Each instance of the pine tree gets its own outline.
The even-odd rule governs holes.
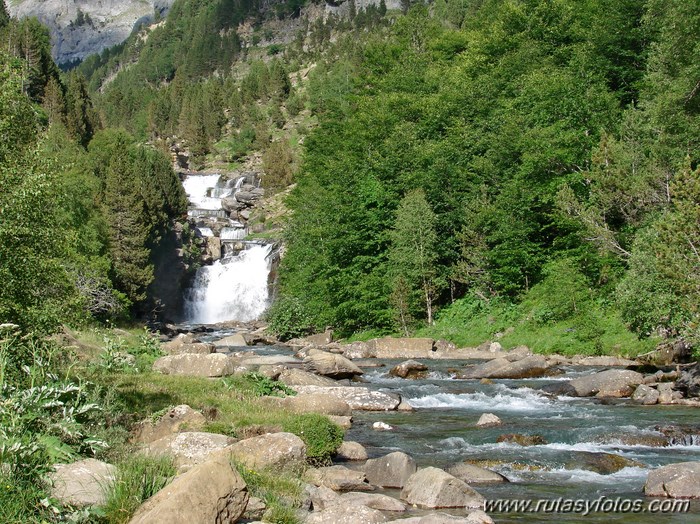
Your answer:
[[[0,28],[7,26],[10,20],[10,16],[6,6],[4,0],[0,0]]]
[[[77,73],[72,73],[68,78],[66,98],[66,126],[71,134],[85,147],[90,141],[98,126],[97,119],[87,88],[86,82],[83,76]]]

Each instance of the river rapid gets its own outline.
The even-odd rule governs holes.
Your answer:
[[[402,360],[369,359],[354,362],[364,368],[365,387],[398,394],[415,409],[411,412],[353,412],[353,427],[347,431],[345,439],[363,443],[371,459],[398,450],[413,456],[418,465],[444,468],[461,461],[471,461],[504,475],[510,482],[495,484],[476,484],[472,486],[488,500],[531,501],[534,508],[539,501],[545,511],[532,512],[513,509],[503,512],[490,509],[489,513],[497,523],[533,522],[640,523],[676,522],[700,523],[700,501],[691,501],[687,512],[664,513],[592,511],[585,515],[581,512],[554,512],[557,506],[562,510],[566,501],[622,507],[640,505],[644,509],[655,499],[643,496],[643,486],[650,470],[670,463],[700,460],[700,437],[688,444],[660,446],[653,443],[661,437],[655,426],[686,425],[699,426],[698,408],[683,406],[640,406],[627,399],[604,400],[547,395],[538,391],[538,386],[600,371],[604,368],[563,366],[561,375],[539,379],[478,381],[453,379],[454,371],[480,361],[418,360],[429,366],[429,375],[422,379],[403,379],[389,376],[388,371]],[[628,459],[631,464],[611,474],[602,474],[586,464],[593,453],[609,453]],[[496,442],[499,436],[511,433],[542,436],[547,443],[531,446]],[[290,355],[292,350],[271,346],[237,348],[262,355]],[[502,420],[502,426],[478,428],[476,423],[482,413],[493,413]],[[372,425],[380,420],[394,428],[389,431],[376,431]],[[212,333],[200,338],[214,340],[233,332],[229,330]],[[386,490],[388,494],[398,497],[399,491]]]

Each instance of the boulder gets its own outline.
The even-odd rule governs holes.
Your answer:
[[[668,445],[695,446],[700,446],[700,426],[696,425],[671,425],[663,426],[659,425],[654,428],[662,434],[663,434]]]
[[[643,384],[640,384],[635,390],[631,399],[644,405],[653,405],[657,403],[659,399],[659,394],[658,390]]]
[[[290,386],[299,394],[327,394],[343,400],[354,410],[381,411],[395,410],[401,401],[399,396],[379,391],[374,391],[364,387],[342,386],[327,387],[313,386]]]
[[[114,480],[116,470],[115,466],[103,462],[95,459],[86,459],[70,464],[55,464],[53,472],[48,475],[51,485],[51,496],[64,504],[80,507],[102,505],[106,502],[105,490]]]
[[[305,341],[310,345],[315,346],[325,346],[333,342],[333,330],[328,329],[324,332],[311,335],[305,337]]]
[[[502,423],[501,419],[497,416],[491,413],[483,413],[480,417],[475,426],[482,427],[492,427],[501,425]]]
[[[342,416],[351,416],[352,412],[348,403],[341,399],[331,395],[323,394],[316,394],[312,395],[306,394],[302,394],[294,396],[287,397],[282,400],[282,406],[292,412],[297,413],[318,413],[327,415]]]
[[[293,433],[270,433],[239,441],[229,447],[228,451],[234,460],[242,463],[247,467],[251,469],[298,470],[302,468],[306,459],[306,447],[303,441]]]
[[[250,497],[247,504],[243,517],[244,519],[253,520],[258,520],[262,519],[265,511],[267,507],[264,501],[256,497]]]
[[[544,376],[549,368],[546,358],[540,355],[531,355],[512,362],[504,358],[498,358],[476,366],[459,374],[457,378],[468,379],[486,378],[497,379],[516,379],[538,377]]]
[[[696,363],[693,365],[685,368],[681,371],[680,376],[676,383],[676,389],[680,390],[688,398],[700,397],[700,363]]]
[[[532,353],[528,346],[522,345],[513,348],[506,353],[504,357],[507,361],[513,362],[527,357],[532,356]]]
[[[659,395],[658,398],[658,404],[669,404],[673,402],[673,384],[669,383],[659,383],[657,386],[657,390]]]
[[[332,379],[302,370],[295,368],[290,368],[283,371],[279,374],[278,380],[288,386],[334,386],[338,384]]]
[[[660,468],[649,473],[644,489],[645,495],[650,496],[677,498],[700,498],[700,462],[683,462],[668,465]]]
[[[366,342],[354,342],[342,346],[343,351],[343,355],[347,358],[352,359],[361,359],[372,358],[375,356],[373,347],[372,347]]]
[[[284,365],[280,364],[273,365],[269,364],[264,364],[258,367],[258,373],[272,380],[277,380],[284,370],[286,369]]]
[[[335,501],[339,498],[340,495],[328,487],[322,486],[315,486],[311,484],[306,484],[305,491],[310,499],[312,507],[314,511],[320,511],[331,505]]]
[[[356,365],[348,359],[340,355],[313,349],[303,361],[305,369],[312,372],[335,379],[339,379],[352,378],[363,374],[363,371]]]
[[[429,467],[420,470],[413,474],[407,481],[401,493],[401,499],[410,504],[425,508],[481,508],[486,499],[461,480],[440,469],[433,467]]]
[[[435,340],[428,338],[398,338],[386,337],[370,340],[368,343],[371,353],[377,358],[405,358],[409,359],[424,358],[433,358]]]
[[[186,431],[201,431],[206,423],[205,417],[199,412],[194,410],[189,405],[180,405],[171,409],[155,422],[148,419],[140,423],[135,430],[133,440],[134,442],[149,443],[174,434]]]
[[[342,428],[346,430],[352,427],[352,416],[346,416],[326,415],[330,420]]]
[[[167,436],[151,443],[143,450],[150,455],[172,455],[176,465],[180,470],[184,470],[194,465],[202,463],[209,459],[212,454],[225,448],[235,442],[233,438],[218,434],[202,432],[186,432]]]
[[[318,512],[311,513],[305,520],[305,524],[375,524],[387,522],[387,518],[379,511],[362,505],[358,506],[350,502],[338,502]]]
[[[543,445],[548,443],[542,436],[538,435],[510,434],[503,434],[498,437],[496,441],[498,443],[513,443],[517,444],[521,446]]]
[[[370,491],[374,489],[367,481],[365,473],[347,468],[343,466],[334,466],[324,467],[306,470],[305,479],[316,486],[323,486],[331,489],[335,491]]]
[[[588,356],[575,359],[572,363],[573,365],[588,366],[611,367],[625,367],[637,365],[638,362],[623,357],[613,356]]]
[[[358,461],[367,460],[368,456],[366,449],[359,443],[352,441],[344,441],[337,450],[336,455],[337,459],[348,461]]]
[[[212,343],[217,347],[237,347],[248,346],[247,341],[245,337],[242,333],[236,333],[234,334],[215,341]]]
[[[452,466],[447,469],[447,472],[452,475],[470,485],[476,483],[483,484],[494,483],[509,482],[507,478],[500,474],[484,468],[465,462],[461,462]]]
[[[236,522],[243,514],[247,506],[249,495],[244,481],[231,464],[226,455],[219,455],[179,476],[171,483],[145,502],[131,519],[130,524],[150,524],[157,523],[180,524],[202,524]]]
[[[643,375],[634,371],[626,370],[612,369],[573,379],[569,383],[576,395],[580,397],[592,396],[603,397],[623,397],[630,396],[634,391],[637,386],[643,382]]]
[[[168,342],[161,345],[162,350],[167,354],[175,354],[180,347],[184,345],[191,344],[199,342],[193,333],[180,333],[174,338]]]
[[[424,378],[427,374],[428,366],[415,360],[410,360],[400,363],[389,371],[389,375],[407,379],[413,379]]]
[[[342,503],[349,505],[364,506],[381,511],[392,512],[403,512],[407,509],[404,504],[398,500],[387,495],[367,493],[357,492],[349,492],[343,494],[330,504]]]
[[[382,421],[377,421],[372,424],[372,428],[377,431],[392,431],[394,428],[390,425]]]
[[[573,451],[569,459],[565,462],[564,467],[572,470],[581,469],[595,472],[602,475],[607,475],[615,473],[627,467],[645,467],[643,463],[611,453],[599,452]]]
[[[161,357],[153,363],[153,370],[168,375],[177,375],[207,377],[218,377],[232,375],[235,370],[235,360],[226,355],[218,353],[204,355],[200,354],[185,354]]]
[[[364,468],[368,481],[374,485],[386,488],[403,488],[406,482],[417,470],[415,460],[410,456],[402,452],[394,452],[382,457],[368,460]]]

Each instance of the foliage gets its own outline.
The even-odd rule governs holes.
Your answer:
[[[282,383],[256,372],[248,372],[241,376],[239,380],[234,383],[229,382],[224,379],[225,383],[230,384],[230,387],[243,387],[250,390],[256,396],[262,397],[267,396],[283,396],[296,395],[295,391],[291,389]]]
[[[268,329],[282,340],[286,340],[307,335],[314,331],[314,327],[311,323],[311,316],[300,300],[290,297],[282,297],[274,302],[266,313],[266,317],[268,324]]]
[[[152,457],[141,454],[135,454],[116,464],[117,468],[113,482],[106,487],[106,502],[100,511],[105,515],[101,520],[109,524],[123,524],[128,522],[141,504],[154,495],[163,488],[174,478],[176,471],[171,457],[165,456],[158,456]]]
[[[325,466],[331,464],[331,458],[343,441],[344,433],[342,429],[336,424],[330,421],[327,417],[321,415],[310,413],[312,414],[302,414],[290,419],[283,424],[283,429],[300,437],[306,445],[306,449],[307,461],[313,466]]]
[[[243,478],[251,495],[263,500],[268,509],[265,515],[265,521],[277,524],[296,524],[300,522],[295,510],[301,507],[304,501],[304,485],[295,473],[285,472],[257,471],[251,470],[240,464],[236,464],[236,468]]]

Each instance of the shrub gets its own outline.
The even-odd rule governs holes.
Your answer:
[[[342,429],[336,424],[330,421],[327,417],[317,414],[301,414],[286,421],[283,425],[283,429],[298,436],[303,440],[307,447],[307,460],[312,466],[330,465],[331,458],[343,441],[344,433]]]
[[[312,333],[314,329],[312,322],[312,317],[303,305],[300,300],[293,297],[283,297],[275,301],[269,309],[266,315],[268,323],[268,329],[279,337],[282,341]]]
[[[243,478],[251,494],[263,500],[268,508],[264,517],[264,521],[276,524],[296,524],[300,522],[295,509],[300,507],[304,501],[304,484],[295,476],[285,473],[266,471],[253,471],[240,464],[236,464],[237,469]]]

